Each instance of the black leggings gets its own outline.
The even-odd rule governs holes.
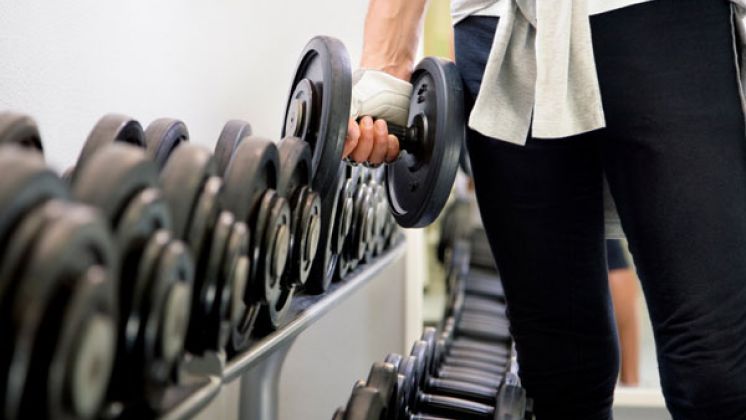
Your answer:
[[[643,287],[654,330],[661,381],[667,405],[675,419],[744,418],[746,413],[746,135],[733,49],[730,8],[727,0],[659,0],[591,17],[595,55],[607,124],[605,129],[565,139],[529,139],[526,146],[518,146],[469,132],[468,145],[481,213],[503,279],[523,383],[534,400],[538,419],[610,419],[613,393],[618,373],[618,348],[607,279],[602,196],[602,175],[606,173]],[[471,106],[477,94],[498,19],[474,16],[456,25],[456,59],[466,86],[467,106]]]

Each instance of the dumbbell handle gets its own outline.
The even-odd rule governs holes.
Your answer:
[[[400,150],[404,150],[410,153],[416,153],[422,146],[419,140],[419,130],[416,124],[409,127],[406,127],[386,121],[388,128],[388,133],[397,137],[399,142]],[[358,124],[361,121],[362,117],[357,119]]]
[[[401,150],[405,150],[409,152],[415,152],[420,146],[418,139],[418,134],[416,126],[406,127],[387,122],[389,135],[391,134],[397,137]]]
[[[417,397],[417,410],[429,414],[451,418],[466,419],[480,419],[489,418],[494,415],[495,408],[489,405],[479,403],[463,399],[445,396],[428,394],[420,392]]]
[[[434,378],[427,378],[427,391],[458,398],[462,398],[475,401],[486,404],[494,404],[497,394],[497,389],[479,385],[473,383],[454,380]]]

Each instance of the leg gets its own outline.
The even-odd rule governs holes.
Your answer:
[[[523,147],[501,142],[470,132],[468,145],[481,214],[505,288],[512,333],[518,349],[521,379],[529,394],[534,399],[537,416],[543,419],[608,419],[618,370],[618,354],[608,287],[603,230],[602,183],[600,144],[581,137],[561,141],[532,139]],[[497,20],[488,18],[471,18],[456,27],[456,58],[466,85],[467,101],[473,100],[478,88]]]
[[[736,419],[746,416],[746,220],[746,140],[732,45],[729,2],[704,0],[659,0],[592,18],[595,51],[607,120],[604,141],[605,167],[649,306],[655,336],[662,384],[668,407],[675,419],[723,418]]]
[[[636,386],[639,382],[639,335],[638,294],[637,279],[623,251],[623,240],[607,240],[607,254],[609,273],[609,282],[620,346],[621,354],[620,383],[629,386]]]

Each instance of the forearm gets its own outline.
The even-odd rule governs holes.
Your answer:
[[[427,0],[370,0],[369,7],[365,23],[363,52],[360,67],[381,70],[405,80],[409,79],[413,68],[421,31],[423,16]]]

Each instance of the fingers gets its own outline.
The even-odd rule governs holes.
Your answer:
[[[382,164],[387,155],[388,144],[389,146],[387,123],[381,119],[374,122],[374,144],[368,162],[374,165]]]
[[[354,150],[358,144],[361,132],[358,124],[354,118],[350,118],[348,125],[348,130],[344,145],[343,154],[343,158],[347,158]]]
[[[362,163],[367,162],[374,165],[393,162],[399,157],[400,147],[398,139],[393,135],[388,134],[387,123],[383,120],[376,120],[375,123],[371,117],[367,116],[361,119],[359,123],[353,118],[349,119],[348,130],[344,145],[343,154],[344,158],[349,158],[358,163]]]
[[[385,160],[388,163],[395,161],[398,157],[400,152],[400,147],[399,142],[396,136],[389,134],[387,137],[387,150]]]
[[[359,125],[360,135],[357,145],[351,153],[350,156],[356,163],[363,163],[369,159],[374,145],[374,126],[372,118],[368,116],[362,118]]]

